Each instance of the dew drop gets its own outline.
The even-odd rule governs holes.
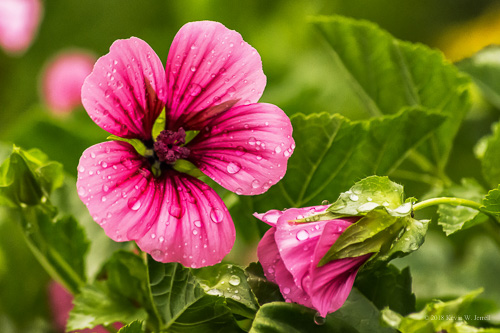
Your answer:
[[[235,153],[237,156],[241,156],[245,154],[246,153],[246,149],[244,147],[240,146],[239,145],[236,149]]]
[[[206,292],[209,295],[219,296],[223,296],[223,294],[220,290],[213,288],[215,289],[211,289]]]
[[[372,202],[369,202],[365,203],[360,206],[359,206],[357,210],[360,212],[367,212],[372,210],[378,207],[379,205],[379,204]]]
[[[107,200],[106,196],[102,196],[101,201],[104,202]]]
[[[254,188],[258,188],[260,185],[260,181],[256,179],[252,181],[252,187]]]
[[[352,194],[349,196],[350,200],[351,200],[355,202],[359,200],[359,198],[356,194]]]
[[[192,231],[193,235],[196,235],[200,232],[196,229],[193,229]]]
[[[291,292],[291,289],[287,287],[286,286],[283,290],[283,294],[287,295],[288,294]]]
[[[196,67],[194,66],[193,66],[189,69],[193,72],[197,71],[196,70]]]
[[[229,280],[228,282],[233,286],[237,286],[239,285],[241,281],[239,277],[235,275],[232,275]]]
[[[94,152],[91,152],[90,156],[91,154],[91,158],[95,158],[96,156]]]
[[[232,162],[230,162],[227,166],[227,172],[230,174],[234,174],[241,170],[241,166],[239,164]]]
[[[328,205],[329,203],[329,201],[327,200],[323,200],[321,204],[324,205]]]
[[[79,172],[83,173],[85,170],[86,169],[82,166],[79,166],[78,169]]]
[[[174,204],[170,206],[169,210],[169,214],[174,217],[178,219],[182,217],[184,213],[184,211],[182,207],[175,204]]]
[[[218,223],[222,222],[224,215],[222,211],[217,208],[214,208],[211,210],[210,217],[213,222]]]
[[[241,188],[237,188],[235,191],[236,194],[238,195],[242,195],[243,193],[243,189]]]
[[[411,209],[411,203],[406,203],[398,207],[393,211],[400,214],[406,214],[410,213]]]
[[[108,166],[106,162],[102,162],[102,164],[101,164],[103,168],[107,168],[107,166]]]
[[[108,192],[109,190],[109,186],[107,185],[103,185],[102,189],[103,189],[104,192]]]
[[[78,194],[80,197],[84,197],[86,195],[86,191],[84,187],[83,186],[79,186],[81,187],[78,187]]]
[[[193,83],[188,86],[188,91],[190,95],[194,97],[194,96],[198,96],[201,92],[202,91],[202,87],[199,84]]]
[[[141,205],[141,203],[138,199],[137,197],[133,197],[128,200],[128,207],[132,210],[136,211],[140,209]]]
[[[309,233],[305,230],[299,230],[301,231],[297,232],[296,236],[297,240],[301,241],[305,240],[309,238]]]
[[[248,144],[253,146],[254,145],[256,144],[256,139],[254,137],[250,137],[248,140]]]
[[[152,251],[151,252],[151,256],[152,256],[154,260],[158,261],[162,261],[163,260],[165,255],[164,255],[163,251],[159,250],[160,249],[156,249]]]
[[[324,325],[326,321],[326,318],[323,317],[317,312],[314,317],[314,323],[317,325]]]
[[[280,146],[279,145],[275,147],[275,153],[277,153],[277,154],[281,152],[282,150]]]
[[[241,297],[237,295],[232,295],[231,298],[238,301],[242,298]]]

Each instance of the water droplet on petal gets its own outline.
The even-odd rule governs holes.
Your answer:
[[[282,150],[280,146],[279,145],[275,147],[275,153],[277,153],[277,154],[281,152]]]
[[[283,294],[287,295],[288,294],[291,292],[291,289],[287,287],[286,286],[283,290]]]
[[[256,179],[252,181],[252,186],[253,188],[257,188],[261,185],[260,184],[259,180]]]
[[[196,220],[194,223],[195,226],[199,228],[203,225],[202,224],[200,220]]]
[[[192,231],[193,235],[197,235],[199,231],[197,229],[193,229]]]
[[[79,172],[83,173],[85,170],[86,169],[82,166],[79,166],[78,169]]]
[[[138,199],[137,197],[133,197],[128,200],[128,207],[132,210],[136,211],[140,209],[141,205],[141,203]]]
[[[79,186],[81,187],[78,187],[78,194],[80,197],[84,197],[87,193],[85,188],[83,186]]]
[[[222,222],[224,215],[222,211],[217,208],[214,208],[211,210],[210,217],[213,222],[218,223]]]
[[[323,200],[321,204],[324,205],[328,205],[329,203],[329,201],[327,200]]]
[[[234,174],[240,171],[241,167],[240,165],[236,163],[230,162],[227,166],[227,172],[231,174]]]
[[[309,233],[305,230],[299,230],[301,231],[297,232],[296,236],[297,240],[301,241],[305,240],[309,238]]]
[[[106,162],[103,161],[101,165],[102,165],[103,168],[107,168],[107,166],[108,166]]]
[[[188,91],[190,95],[194,97],[194,96],[198,96],[201,92],[202,91],[202,87],[199,84],[193,83],[188,86]]]
[[[239,285],[241,281],[239,277],[235,275],[232,275],[229,280],[228,282],[233,286],[237,286]]]
[[[178,219],[182,217],[184,213],[184,210],[182,206],[179,206],[175,204],[174,204],[170,206],[169,210],[169,214],[174,217]]]
[[[196,70],[196,67],[194,66],[193,66],[189,69],[193,72],[197,71]]]
[[[324,325],[326,321],[326,318],[323,317],[317,312],[314,317],[314,323],[317,325]]]
[[[160,249],[156,249],[151,252],[151,256],[152,256],[154,260],[158,261],[162,261],[163,260],[165,255],[164,255],[163,251],[159,250]]]
[[[237,156],[241,156],[245,154],[246,153],[246,149],[244,147],[240,146],[239,145],[236,149],[235,153]]]
[[[249,145],[255,145],[256,143],[256,139],[254,137],[250,137],[247,142],[248,142]]]

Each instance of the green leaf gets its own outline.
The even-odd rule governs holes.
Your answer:
[[[490,190],[484,199],[482,203],[483,205],[481,208],[485,211],[495,215],[500,215],[500,184],[496,189]]]
[[[405,315],[415,311],[415,305],[416,301],[415,296],[412,291],[412,279],[410,273],[410,269],[407,267],[401,271],[393,265],[383,266],[378,266],[373,269],[367,270],[362,270],[357,276],[355,282],[355,287],[376,306],[380,310],[387,307],[401,314]]]
[[[465,73],[469,74],[480,89],[487,100],[498,108],[500,108],[500,47],[491,45],[473,55],[472,57],[465,59],[457,63],[456,66]]]
[[[34,254],[50,275],[64,285],[69,290],[74,293],[78,291],[84,284],[86,280],[85,269],[85,256],[88,249],[89,243],[82,228],[74,218],[70,216],[56,217],[50,206],[42,206],[37,206],[23,208],[20,215],[21,224],[23,228],[29,246]]]
[[[247,267],[245,271],[248,276],[247,280],[250,288],[258,300],[259,304],[261,305],[272,302],[280,301],[284,302],[284,299],[281,293],[277,284],[271,282],[265,277],[262,266],[259,262],[254,262]]]
[[[499,333],[500,329],[485,329],[477,328],[467,325],[467,321],[475,317],[476,311],[470,306],[473,300],[483,290],[476,290],[464,296],[454,300],[446,302],[437,301],[427,304],[423,310],[419,312],[410,314],[405,317],[389,309],[382,310],[382,318],[385,323],[403,333],[416,332],[423,333],[446,332],[466,333],[473,332],[480,332]]]
[[[99,325],[109,325],[115,322],[123,322],[127,323],[136,320],[144,320],[148,317],[146,311],[142,308],[137,307],[128,299],[124,296],[117,293],[110,289],[110,285],[105,281],[99,281],[91,285],[86,285],[74,299],[74,307],[70,314],[67,326],[67,330],[78,330],[88,328],[92,328]]]
[[[254,211],[263,212],[272,209],[280,209],[288,207],[302,207],[308,205],[317,205],[326,199],[331,200],[360,179],[374,174],[386,175],[394,171],[409,152],[442,123],[444,118],[437,114],[411,108],[397,114],[364,121],[353,122],[339,115],[313,114],[306,116],[298,114],[291,118],[296,148],[288,163],[288,169],[284,178],[263,195],[249,199],[240,199],[246,202],[251,200]]]
[[[211,289],[210,285],[219,285],[223,283],[215,278],[206,276],[210,270],[216,271],[221,268],[213,268],[205,270],[197,270],[203,279],[202,285],[192,270],[177,263],[170,263],[166,264],[157,262],[148,256],[149,281],[151,294],[158,318],[160,329],[170,332],[207,332],[220,330],[224,328],[227,332],[241,332],[221,290]],[[232,274],[228,276],[224,273],[220,276],[229,283]],[[238,313],[242,310],[241,306],[236,308]],[[227,272],[227,267],[220,270]],[[235,294],[231,293],[232,300]],[[207,293],[204,288],[207,288]]]
[[[92,328],[98,325],[108,325],[118,322],[128,323],[134,320],[145,320],[148,316],[147,310],[152,311],[152,306],[146,298],[148,294],[147,277],[147,271],[146,266],[140,257],[129,252],[120,251],[115,253],[105,265],[100,275],[100,279],[91,285],[87,285],[82,289],[81,293],[76,295],[74,302],[75,306],[71,312],[68,324],[69,329],[74,330],[88,328]]]
[[[347,300],[340,309],[324,318],[318,317],[315,311],[297,304],[281,302],[268,303],[261,307],[254,320],[250,333],[300,333],[304,332],[311,333],[334,332],[344,333],[357,332],[389,333],[395,332],[392,328],[381,327],[379,323],[380,313],[364,296],[355,289],[353,289]]]
[[[447,162],[454,138],[462,120],[470,107],[469,94],[469,80],[453,66],[445,60],[442,54],[423,45],[410,43],[398,40],[372,23],[336,16],[330,17],[316,17],[311,20],[319,30],[332,53],[333,59],[340,69],[339,80],[343,80],[357,95],[363,106],[367,115],[378,116],[385,114],[394,114],[407,107],[417,107],[428,110],[435,110],[448,117],[441,127],[429,137],[424,146],[419,149],[432,164],[442,171]]]
[[[121,333],[143,333],[144,331],[142,328],[143,325],[141,321],[136,320],[129,324],[121,328],[118,332]]]
[[[500,182],[500,123],[496,122],[492,127],[493,131],[492,135],[488,136],[484,138],[480,141],[482,147],[481,148],[482,151],[479,157],[481,161],[482,171],[483,175],[491,187],[496,187]]]
[[[459,231],[487,221],[488,217],[474,209],[462,206],[443,205],[439,205],[438,213],[439,217],[438,224],[442,226],[447,236]],[[442,195],[467,199],[477,202],[481,202],[485,191],[474,179],[462,179],[462,185],[452,185],[443,192]]]
[[[253,318],[259,307],[254,294],[253,294],[247,281],[247,277],[243,269],[234,265],[226,264],[220,264],[191,271],[197,279],[200,285],[208,295],[221,296],[226,298],[227,304],[233,313],[249,318]]]

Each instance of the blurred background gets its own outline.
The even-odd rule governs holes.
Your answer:
[[[110,45],[117,39],[133,36],[146,40],[165,63],[172,38],[185,22],[200,20],[215,20],[238,32],[260,53],[268,82],[261,101],[276,104],[288,114],[320,112],[340,113],[351,119],[359,119],[360,115],[350,110],[348,94],[343,91],[343,83],[337,79],[327,51],[317,32],[308,22],[309,16],[338,14],[375,22],[399,39],[422,43],[441,50],[450,61],[458,61],[491,44],[500,44],[500,1],[486,0],[429,0],[411,1],[389,0],[239,0],[146,0],[96,0],[74,1],[51,0],[41,2],[41,17],[30,44],[23,50],[12,52],[5,48],[0,52],[0,161],[5,157],[12,143],[25,148],[39,148],[65,167],[68,183],[74,182],[78,161],[83,150],[91,145],[105,140],[108,135],[94,124],[77,101],[53,102],[46,93],[46,81],[53,63],[63,54],[83,54],[81,72],[98,57],[108,52]],[[437,227],[433,227],[422,250],[397,262],[402,267],[410,264],[414,278],[414,290],[418,298],[452,297],[483,286],[491,297],[500,301],[500,256],[498,248],[480,229],[445,239]],[[0,332],[55,332],[47,295],[48,277],[29,252],[12,217],[0,209]],[[458,183],[461,177],[481,178],[480,166],[473,153],[473,147],[481,137],[490,133],[492,123],[499,119],[499,110],[484,101],[478,92],[473,108],[460,131],[448,168],[451,179]],[[77,208],[82,220],[89,219],[85,210],[76,203],[66,203],[69,211]],[[421,196],[420,188],[407,187],[408,195]],[[255,258],[254,254],[246,258],[231,257],[235,262],[245,263]],[[0,0],[0,20],[2,20],[2,4],[18,0]],[[429,276],[436,276],[430,285]]]

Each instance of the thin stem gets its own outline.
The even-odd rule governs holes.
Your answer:
[[[452,197],[441,197],[439,198],[434,198],[430,199],[417,203],[413,205],[413,211],[415,211],[426,208],[432,206],[442,204],[449,204],[455,206],[463,206],[475,209],[482,212],[480,204],[471,200],[464,199]]]
[[[426,208],[432,206],[442,204],[447,204],[455,206],[463,206],[471,208],[481,212],[489,217],[498,225],[500,225],[500,222],[497,217],[489,212],[484,210],[482,204],[466,199],[451,197],[441,197],[439,198],[434,198],[422,201],[413,205],[413,211],[415,211]]]

